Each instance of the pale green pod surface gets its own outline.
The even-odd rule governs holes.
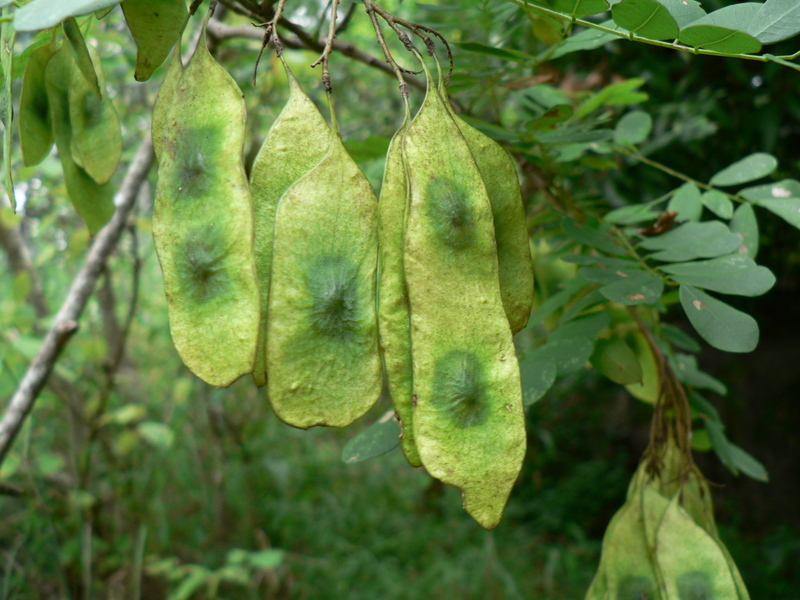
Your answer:
[[[177,351],[188,368],[211,385],[226,386],[252,370],[259,317],[259,297],[253,257],[253,226],[250,193],[243,165],[243,151],[246,112],[242,93],[234,81],[210,55],[202,39],[176,88],[164,122],[158,181],[152,225],[155,244],[163,274],[172,336]]]
[[[516,333],[524,328],[528,321],[533,306],[534,278],[525,211],[517,171],[513,161],[505,149],[491,138],[467,123],[454,113],[448,100],[444,86],[440,84],[440,91],[447,107],[468,145],[485,185],[491,205],[497,247],[500,287],[503,304],[512,332]]]
[[[177,44],[172,54],[169,66],[159,89],[158,95],[154,104],[151,122],[151,131],[155,155],[158,161],[160,159],[162,140],[167,112],[171,106],[178,83],[183,73],[183,65],[180,53],[180,44]]]
[[[595,575],[585,597],[585,600],[608,600],[609,596],[608,595],[607,583],[604,570],[600,568]]]
[[[524,458],[526,439],[519,370],[511,333],[501,300],[491,209],[483,182],[467,145],[431,83],[425,101],[406,132],[404,150],[410,197],[406,225],[404,261],[410,308],[414,390],[416,399],[413,415],[414,434],[422,463],[431,475],[462,490],[465,509],[484,528],[496,527]]]
[[[87,81],[79,69],[72,69],[72,82],[68,92],[70,120],[72,130],[71,151],[74,159],[97,183],[102,184],[110,180],[120,160],[122,152],[122,138],[119,118],[111,100],[105,90],[105,84],[99,57],[93,47],[87,47],[102,94],[98,96],[93,88]]]
[[[657,532],[665,511],[669,504],[670,500],[661,494],[653,484],[648,484],[643,487],[641,497],[644,530],[650,556],[655,559],[656,538]]]
[[[608,592],[610,600],[639,600],[643,597],[653,600],[663,600],[660,588],[658,575],[654,561],[648,549],[645,526],[645,515],[642,509],[642,486],[638,485],[634,494],[621,509],[622,514],[612,530],[611,526],[604,537],[602,562],[606,575]]]
[[[380,226],[378,316],[381,349],[388,382],[388,390],[401,426],[401,447],[409,463],[416,467],[422,465],[414,438],[412,407],[413,397],[413,378],[411,348],[409,308],[404,269],[404,241],[408,188],[402,146],[408,123],[407,118],[400,129],[393,137],[389,145],[379,203],[379,216]]]
[[[253,376],[255,383],[260,386],[266,385],[267,377],[266,365],[267,323],[275,214],[281,196],[291,185],[320,162],[330,147],[331,131],[314,104],[302,90],[286,66],[290,92],[287,103],[269,130],[251,168],[250,181],[253,202],[255,237],[255,259],[261,293],[261,317]]]
[[[606,553],[606,548],[609,540],[613,537],[615,528],[628,510],[629,504],[624,504],[614,515],[611,519],[606,529],[603,539],[601,557],[598,569],[586,595],[585,600],[609,600],[607,576],[605,571]]]
[[[23,75],[19,105],[19,131],[23,162],[27,166],[36,165],[48,156],[54,141],[50,112],[45,80],[45,71],[47,63],[55,52],[57,48],[54,38],[51,42],[34,50],[30,55]]]
[[[667,591],[666,600],[735,600],[739,598],[735,583],[724,555],[716,542],[709,534],[693,521],[689,514],[680,506],[677,494],[670,503],[664,514],[656,536],[656,557]]]
[[[347,153],[337,134],[330,132],[331,148],[321,162],[286,191],[279,202],[275,219],[267,330],[268,397],[277,415],[288,424],[301,428],[322,425],[344,427],[363,415],[378,400],[382,385],[382,371],[379,351],[375,305],[377,257],[377,201],[368,180]]]
[[[681,490],[680,502],[682,506],[697,524],[701,526],[717,543],[725,558],[735,583],[738,595],[738,600],[749,600],[750,597],[740,573],[734,561],[719,535],[715,522],[710,487],[696,467],[691,473],[688,480]]]
[[[72,72],[77,69],[72,52],[68,46],[62,45],[53,55],[47,63],[45,71],[45,78],[50,115],[54,136],[62,166],[67,192],[74,207],[93,235],[112,217],[114,210],[113,197],[114,189],[110,183],[99,184],[86,173],[73,159],[71,151],[73,133],[70,121],[68,92],[72,81]]]
[[[134,76],[137,81],[147,81],[155,69],[164,62],[173,46],[178,41],[188,19],[186,0],[124,0],[121,5],[126,22],[137,47],[137,62]]]

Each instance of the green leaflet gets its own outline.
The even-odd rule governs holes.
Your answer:
[[[19,132],[23,161],[26,166],[36,165],[46,158],[50,151],[54,142],[49,104],[47,94],[45,78],[45,67],[57,48],[55,37],[49,43],[34,50],[29,57],[23,77],[21,93],[19,103]]]
[[[290,93],[287,103],[269,130],[255,159],[250,176],[255,232],[255,258],[261,293],[261,316],[253,377],[257,385],[264,386],[267,380],[266,349],[267,345],[267,326],[275,216],[281,196],[291,185],[320,162],[330,148],[330,130],[322,116],[312,102],[303,92],[286,65]]]
[[[678,37],[679,29],[677,22],[668,9],[656,0],[624,0],[612,6],[612,17],[617,24],[631,32],[650,39],[663,40],[674,39]]]
[[[397,421],[394,417],[394,411],[390,410],[377,421],[359,433],[348,441],[342,450],[342,460],[346,463],[356,463],[383,455],[395,449],[400,444],[400,429]]]
[[[440,71],[438,90],[445,106],[458,127],[467,144],[477,166],[489,197],[492,212],[498,259],[500,288],[504,307],[512,332],[516,333],[524,328],[528,321],[533,303],[534,278],[525,211],[516,166],[507,151],[492,139],[457,116],[452,109]]]
[[[113,197],[113,188],[109,183],[99,184],[83,169],[75,163],[71,153],[73,130],[71,126],[68,94],[72,79],[72,72],[77,69],[71,49],[66,45],[62,45],[52,56],[48,62],[45,71],[45,80],[53,132],[64,174],[65,183],[71,202],[91,233],[95,233],[110,219],[114,212]]]
[[[164,62],[172,48],[179,40],[188,18],[188,12],[185,0],[124,0],[121,4],[127,25],[136,43],[137,49],[137,63],[134,77],[138,81],[147,81],[155,69]]]
[[[320,425],[344,427],[364,414],[378,399],[383,383],[375,310],[375,296],[378,243],[378,205],[369,182],[347,153],[337,132],[330,132],[330,149],[320,163],[286,190],[278,205],[275,221],[267,328],[268,396],[277,415],[288,424],[302,428]]]
[[[18,31],[33,31],[47,29],[56,25],[69,17],[86,15],[118,4],[120,0],[33,0],[17,10],[14,15],[13,27]]]
[[[122,139],[119,118],[111,100],[105,91],[105,87],[99,59],[95,49],[86,47],[94,67],[96,78],[102,91],[101,96],[97,95],[80,71],[76,69],[72,69],[72,81],[68,93],[70,120],[72,128],[71,151],[73,158],[96,182],[101,184],[110,180],[120,160],[122,152]]]
[[[412,364],[410,319],[404,262],[405,227],[409,193],[406,169],[403,157],[403,147],[404,137],[409,124],[408,105],[404,123],[392,139],[387,154],[379,205],[380,231],[378,313],[382,355],[387,376],[389,393],[400,421],[402,450],[411,466],[421,466],[421,462],[414,438],[413,415],[413,369]]]
[[[481,176],[467,144],[432,83],[424,62],[429,84],[425,101],[406,132],[404,150],[410,193],[406,230],[405,269],[410,305],[414,388],[417,402],[414,411],[414,434],[423,464],[431,475],[463,490],[465,510],[481,525],[490,529],[499,523],[503,508],[520,469],[526,444],[519,370],[511,333],[501,299],[491,208]]]
[[[762,43],[747,32],[761,6],[758,2],[741,2],[717,10],[691,22],[688,26],[682,28],[679,35],[679,40],[687,45],[727,54],[756,53],[761,49]]]
[[[226,386],[253,368],[259,313],[258,289],[253,258],[251,201],[242,159],[246,117],[243,96],[235,82],[210,55],[202,39],[174,91],[163,122],[159,174],[152,225],[155,244],[164,277],[172,337],[179,354],[188,368],[211,385]]]

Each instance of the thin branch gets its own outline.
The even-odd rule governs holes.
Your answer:
[[[337,11],[340,0],[331,0],[330,5],[330,14],[329,33],[322,52],[318,60],[310,66],[315,67],[320,64],[322,65],[322,80],[324,89],[330,96],[331,88],[331,83],[329,69],[329,61],[336,35],[336,31]],[[332,113],[332,120],[335,118]]]
[[[365,9],[372,22],[375,32],[377,40],[382,49],[387,62],[391,67],[395,74],[399,82],[399,86],[401,94],[404,99],[408,97],[408,88],[403,75],[405,70],[394,60],[389,49],[384,35],[381,29],[380,24],[373,8],[371,0],[364,0]]]
[[[154,158],[151,138],[148,134],[141,144],[114,199],[116,210],[110,222],[97,234],[81,269],[76,277],[35,358],[28,368],[6,408],[5,413],[0,421],[0,466],[5,458],[26,417],[30,412],[60,353],[78,328],[78,321],[108,258],[116,246],[138,195],[138,190],[148,174]]]
[[[277,26],[282,16],[286,0],[280,0],[272,19],[258,26],[264,28],[263,40],[254,65],[252,81],[252,85],[256,87],[256,80],[257,70],[264,51],[271,40],[277,56],[280,57],[283,52],[283,47],[277,30]]]
[[[208,23],[207,34],[219,41],[238,38],[246,38],[261,41],[263,37],[259,30],[249,26],[230,26],[213,19]],[[394,71],[386,62],[359,49],[352,44],[335,38],[332,45],[334,49],[346,56],[380,70],[387,74],[394,76]],[[282,44],[286,47],[296,49],[305,49],[321,52],[325,46],[324,40],[317,42],[306,36],[300,37],[297,31],[299,27],[284,20],[280,23],[283,27],[296,34],[295,36],[281,36]],[[417,78],[408,77],[407,82],[416,89],[425,90],[425,84]]]
[[[449,43],[445,37],[436,30],[427,26],[400,18],[383,9],[373,1],[370,2],[371,9],[381,16],[398,35],[404,43],[409,51],[413,51],[406,42],[403,35],[399,31],[398,26],[404,27],[422,39],[430,56],[434,56],[435,52],[435,43],[428,34],[430,33],[437,38],[444,44],[448,58],[449,64],[448,74],[446,80],[446,85],[448,84],[453,71],[454,65],[452,50]]]

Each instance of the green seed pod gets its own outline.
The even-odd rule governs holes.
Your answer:
[[[413,376],[411,346],[410,318],[404,268],[404,242],[408,189],[407,176],[403,156],[403,140],[409,124],[409,108],[406,102],[406,117],[402,126],[392,138],[388,149],[379,203],[380,229],[378,315],[381,349],[388,382],[388,390],[401,425],[401,447],[409,463],[416,467],[422,464],[414,439],[412,408],[413,396]]]
[[[329,150],[320,163],[285,191],[276,209],[267,327],[268,396],[277,415],[288,424],[301,428],[323,425],[343,427],[360,417],[378,400],[382,385],[382,372],[379,352],[375,308],[377,253],[377,201],[368,180],[347,153],[334,125]]]
[[[414,436],[424,466],[432,476],[463,490],[465,510],[486,529],[497,525],[523,460],[526,442],[519,369],[509,325],[501,302],[491,209],[483,182],[466,143],[432,83],[426,67],[429,83],[425,101],[405,134],[404,153],[410,196],[406,225],[404,262],[410,307],[415,403],[413,418]]]
[[[717,600],[732,600],[739,597],[734,580],[724,555],[715,540],[704,530],[693,521],[691,517],[679,504],[679,496],[676,494],[665,511],[656,535],[656,559],[666,587],[666,600],[692,600],[696,599]]]
[[[71,152],[74,160],[98,183],[102,184],[110,180],[120,160],[122,151],[122,139],[119,118],[111,100],[105,90],[105,83],[99,57],[93,48],[87,47],[102,94],[99,97],[78,68],[72,70],[72,82],[68,92],[70,122],[72,127]]]
[[[45,82],[45,70],[47,63],[55,52],[57,48],[55,36],[49,43],[34,50],[30,55],[23,76],[21,93],[19,103],[19,131],[23,162],[27,166],[36,165],[48,156],[54,141],[50,111]]]
[[[656,535],[665,511],[668,506],[670,501],[657,490],[657,486],[649,482],[643,489],[641,494],[641,498],[643,521],[645,536],[648,546],[649,555],[654,559],[655,555]]]
[[[74,162],[71,152],[73,132],[71,125],[68,94],[73,78],[72,74],[77,68],[73,54],[68,46],[62,45],[50,58],[45,69],[45,79],[50,116],[54,136],[62,166],[67,191],[72,203],[92,234],[98,231],[111,217],[114,211],[113,197],[114,189],[109,183],[99,184],[83,169]]]
[[[83,75],[88,84],[98,97],[102,96],[101,84],[98,79],[96,69],[88,47],[75,17],[70,17],[65,20],[62,25],[65,36],[73,52],[74,59],[78,69]]]
[[[251,202],[243,161],[246,110],[242,93],[234,81],[211,56],[202,39],[176,87],[164,121],[158,181],[152,225],[155,244],[164,277],[172,337],[179,354],[189,369],[211,385],[226,386],[252,370],[259,317],[259,297],[253,257],[253,228]]]
[[[124,0],[121,5],[126,22],[137,47],[137,62],[134,77],[137,81],[145,81],[149,79],[156,68],[164,62],[173,46],[178,42],[188,19],[188,12],[185,0]]]
[[[326,154],[330,146],[330,128],[311,100],[304,93],[284,62],[288,79],[290,92],[288,101],[268,132],[254,162],[250,176],[250,182],[253,201],[255,232],[255,258],[261,293],[261,317],[253,376],[257,385],[264,386],[267,380],[266,363],[267,327],[270,281],[275,214],[281,196],[292,184],[318,164]]]
[[[646,537],[646,520],[652,511],[643,512],[643,498],[644,472],[637,473],[631,485],[632,494],[620,510],[620,516],[614,528],[609,528],[604,538],[601,565],[605,572],[609,597],[615,600],[638,600],[643,597],[654,600],[664,600],[660,588],[659,577]]]
[[[161,148],[167,112],[171,106],[178,83],[183,74],[183,65],[180,53],[180,43],[177,43],[173,52],[169,66],[160,87],[156,101],[153,108],[153,113],[151,121],[151,128],[154,150],[156,158],[160,161]]]
[[[689,475],[688,479],[681,489],[680,494],[680,504],[698,525],[704,529],[717,543],[725,559],[736,586],[739,600],[751,600],[740,573],[732,557],[720,537],[715,522],[710,488],[699,470],[695,467]]]
[[[439,91],[444,103],[467,143],[485,185],[491,206],[497,249],[500,287],[503,304],[512,332],[516,333],[524,328],[528,321],[533,306],[534,282],[533,268],[524,206],[516,166],[506,150],[492,139],[457,116],[451,107],[438,62],[439,71]]]

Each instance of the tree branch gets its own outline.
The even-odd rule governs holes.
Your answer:
[[[245,26],[230,26],[213,19],[209,23],[207,28],[208,34],[221,41],[232,38],[247,38],[262,41],[263,33],[257,28]],[[353,59],[378,69],[394,77],[394,71],[388,63],[359,49],[351,43],[334,38],[332,45],[333,49]],[[325,49],[326,40],[321,40],[316,41],[310,38],[302,39],[300,37],[281,35],[280,39],[284,46],[296,49],[307,49],[321,52]],[[425,83],[416,78],[410,76],[407,83],[420,90],[425,90]],[[280,25],[286,25],[286,21],[282,21]]]
[[[137,198],[139,189],[148,173],[154,158],[152,142],[149,133],[139,146],[136,154],[114,199],[116,210],[110,222],[97,234],[81,269],[71,286],[62,305],[46,335],[38,353],[28,368],[6,408],[5,413],[0,421],[0,466],[7,454],[26,417],[47,380],[61,351],[78,328],[78,321],[108,258],[116,246]]]

